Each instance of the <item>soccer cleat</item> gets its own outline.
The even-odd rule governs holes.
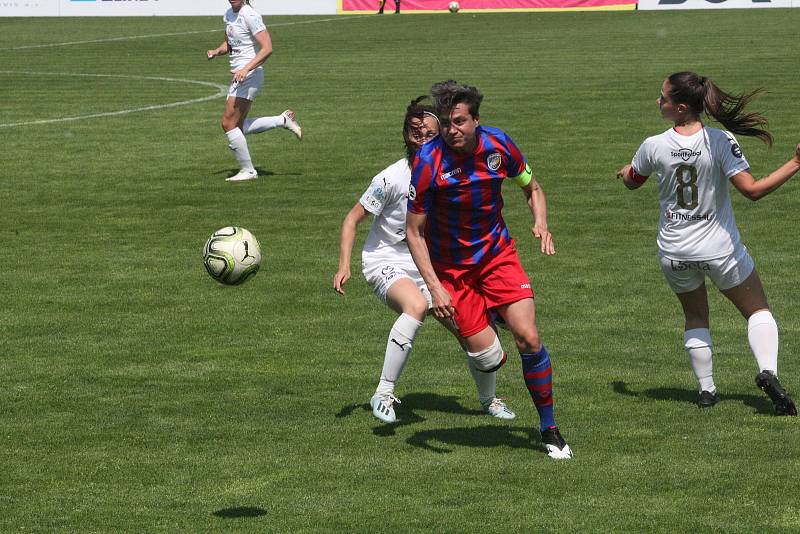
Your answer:
[[[385,393],[381,394],[377,393],[370,399],[370,404],[372,408],[372,412],[375,417],[385,423],[393,423],[397,420],[393,406],[393,402],[402,403],[399,399],[395,397],[393,393]]]
[[[562,459],[568,459],[572,458],[572,452],[569,446],[561,435],[557,427],[551,427],[541,433],[542,437],[542,446],[550,457],[557,460]]]
[[[506,420],[510,420],[515,418],[516,414],[508,408],[503,399],[495,397],[486,402],[482,402],[483,411],[488,414],[496,418]]]
[[[284,118],[284,128],[288,129],[294,133],[298,139],[298,140],[302,140],[302,129],[297,121],[296,122],[295,114],[292,109],[288,109],[281,114]]]
[[[757,386],[769,396],[775,406],[776,415],[782,415],[797,416],[797,410],[795,404],[788,395],[775,374],[771,371],[766,370],[759,373],[756,377],[755,381]]]
[[[698,407],[703,408],[710,408],[717,404],[719,400],[719,396],[715,389],[713,393],[709,391],[701,391],[697,403]]]
[[[236,174],[226,179],[226,181],[232,182],[252,180],[258,177],[257,171],[254,169],[242,169]]]

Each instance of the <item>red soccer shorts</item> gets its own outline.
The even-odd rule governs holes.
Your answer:
[[[507,247],[496,256],[483,263],[476,265],[456,266],[433,263],[435,270],[443,286],[451,296],[452,304],[455,309],[454,321],[462,337],[468,337],[481,331],[489,325],[488,309],[534,297],[529,278],[521,266],[514,244]]]

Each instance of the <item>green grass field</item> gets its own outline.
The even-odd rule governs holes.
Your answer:
[[[741,316],[714,291],[711,298],[716,380],[723,402],[705,413],[695,408],[696,384],[682,347],[682,314],[656,266],[654,238],[659,208],[654,183],[630,193],[613,177],[645,137],[665,130],[655,103],[663,77],[676,70],[695,69],[735,92],[766,86],[770,92],[755,106],[767,115],[777,143],[771,151],[753,139],[739,139],[756,175],[765,175],[791,156],[797,136],[797,11],[746,11],[516,14],[358,17],[321,21],[324,17],[268,17],[276,52],[266,65],[267,82],[250,115],[273,115],[293,106],[307,135],[300,144],[284,130],[249,138],[251,152],[262,177],[236,185],[223,180],[237,169],[219,126],[223,97],[212,98],[228,81],[226,60],[207,62],[204,53],[223,39],[219,18],[55,19],[0,19],[0,207],[3,275],[0,279],[0,531],[66,532],[373,532],[798,531],[799,432],[797,418],[774,418],[771,404],[754,385],[755,368]],[[513,357],[498,377],[499,391],[519,416],[509,423],[484,416],[456,342],[431,320],[421,334],[398,387],[400,424],[386,428],[371,416],[367,404],[380,374],[386,333],[393,319],[360,278],[357,248],[345,298],[330,289],[337,262],[339,223],[376,172],[403,155],[399,129],[407,101],[448,77],[483,89],[482,122],[508,130],[529,158],[547,194],[558,255],[545,259],[528,231],[530,219],[520,193],[508,188],[505,214],[537,293],[538,325],[554,359],[556,415],[576,458],[556,464],[539,450],[538,419],[522,382],[518,358]],[[781,375],[790,392],[800,396],[800,307],[797,288],[799,184],[792,182],[756,205],[735,195],[738,224],[757,264],[781,330]],[[223,287],[207,277],[199,251],[210,232],[230,224],[245,226],[260,239],[265,257],[260,274],[242,287]],[[147,108],[158,109],[60,122],[50,120]],[[209,97],[193,105],[159,106]]]

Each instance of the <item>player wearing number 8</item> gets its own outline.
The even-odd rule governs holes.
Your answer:
[[[784,184],[800,169],[800,144],[791,160],[764,178],[756,181],[733,133],[758,138],[771,146],[773,138],[765,129],[766,119],[758,113],[744,113],[744,107],[759,94],[760,90],[740,95],[727,94],[707,78],[691,72],[671,74],[663,83],[658,103],[663,117],[675,125],[662,134],[646,139],[635,154],[631,165],[624,166],[617,175],[630,190],[640,187],[651,174],[655,173],[658,183],[661,214],[657,241],[661,266],[667,281],[682,305],[685,317],[684,345],[699,383],[699,407],[712,407],[719,399],[712,377],[712,345],[709,327],[709,312],[705,280],[707,275],[748,321],[748,339],[759,369],[755,382],[771,399],[778,415],[797,415],[796,406],[777,379],[778,331],[752,259],[741,241],[732,209],[727,182],[731,182],[738,191],[751,200],[758,200]],[[700,118],[704,113],[720,122],[728,131],[705,126]]]

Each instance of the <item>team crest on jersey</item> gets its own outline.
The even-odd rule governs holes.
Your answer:
[[[384,189],[380,186],[373,186],[371,190],[371,194],[376,200],[380,201],[384,200],[386,195]]]
[[[739,145],[736,143],[732,143],[731,150],[732,154],[737,158],[741,159],[743,155]]]
[[[683,148],[678,151],[674,151],[670,154],[674,157],[680,157],[683,161],[687,161],[693,157],[699,157],[702,153],[702,151],[693,151],[687,148]]]
[[[501,165],[502,161],[502,158],[500,154],[495,152],[491,154],[487,157],[487,164],[488,168],[492,171],[497,171]]]

